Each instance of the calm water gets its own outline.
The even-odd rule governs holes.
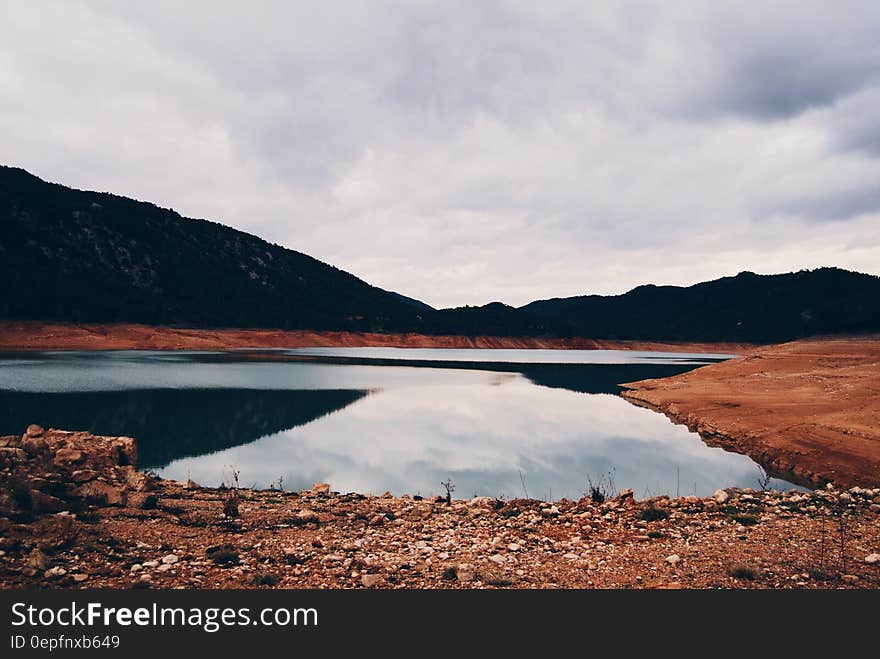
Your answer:
[[[191,478],[206,486],[229,481],[230,466],[239,471],[242,485],[267,487],[281,479],[286,489],[301,489],[321,480],[340,491],[429,495],[441,490],[440,482],[452,478],[458,495],[520,496],[580,498],[590,477],[594,482],[612,473],[617,489],[633,488],[637,495],[710,493],[721,486],[755,486],[758,472],[750,458],[704,445],[697,435],[656,413],[631,405],[618,396],[618,383],[675,374],[728,356],[617,351],[392,349],[387,348],[264,350],[205,352],[120,351],[0,355],[0,434],[20,434],[29,423],[138,438],[139,466],[176,479]],[[792,485],[774,480],[773,486],[786,489]]]

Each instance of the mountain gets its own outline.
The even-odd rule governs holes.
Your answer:
[[[834,268],[822,268],[778,275],[760,275],[748,272],[686,287],[644,285],[618,296],[586,296],[536,301],[521,307],[521,311],[541,320],[561,335],[611,339],[631,339],[774,342],[821,334],[880,332],[880,277]]]
[[[616,297],[595,295],[541,300],[516,308],[500,303],[437,310],[418,300],[374,287],[352,275],[308,256],[211,221],[185,218],[170,209],[106,193],[80,191],[44,181],[19,168],[0,167],[0,319],[90,322],[138,322],[157,325],[402,332],[496,336],[570,337],[649,340],[775,342],[819,334],[880,332],[880,277],[832,268],[776,275],[759,275],[748,272],[687,287],[644,285]]]
[[[372,286],[354,276],[301,253],[269,243],[254,236],[210,221],[184,218],[172,210],[106,193],[85,192],[46,182],[20,169],[0,166],[0,277],[5,285],[0,301],[0,318],[13,319],[106,322],[120,321],[218,327],[263,327],[369,331],[420,329],[422,308],[409,299]]]

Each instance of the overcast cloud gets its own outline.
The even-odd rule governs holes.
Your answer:
[[[125,2],[10,2],[0,22],[0,160],[52,181],[149,200],[189,216],[210,218],[315,256],[374,283],[443,306],[501,301],[519,305],[537,298],[589,293],[619,293],[641,283],[686,284],[742,271],[775,272],[829,265],[880,273],[880,2],[860,2],[452,2]]]

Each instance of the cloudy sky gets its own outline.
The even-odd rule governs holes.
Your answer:
[[[32,2],[8,4],[0,22],[0,160],[56,182],[149,200],[188,216],[212,218],[330,262],[373,283],[442,306],[503,301],[518,305],[536,298],[587,293],[619,293],[643,282],[686,284],[742,271],[777,272],[830,264],[880,274],[880,2],[860,2],[511,2],[399,1],[339,2]]]

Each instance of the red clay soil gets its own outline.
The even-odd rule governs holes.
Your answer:
[[[833,482],[842,487],[880,485],[880,336],[860,338],[812,339],[754,349],[743,357],[707,366],[678,376],[626,384],[623,396],[633,403],[655,409],[699,432],[706,441],[750,456],[772,473],[811,483]]]
[[[165,327],[136,324],[73,324],[26,321],[22,322],[0,322],[0,350],[65,350],[142,349],[169,350],[177,349],[212,350],[244,348],[350,347],[455,348],[560,349],[619,349],[682,352],[736,353],[755,347],[747,344],[721,343],[673,343],[638,341],[618,341],[577,338],[561,339],[522,337],[462,336],[388,333],[369,333],[267,330],[263,329],[198,329]]]

